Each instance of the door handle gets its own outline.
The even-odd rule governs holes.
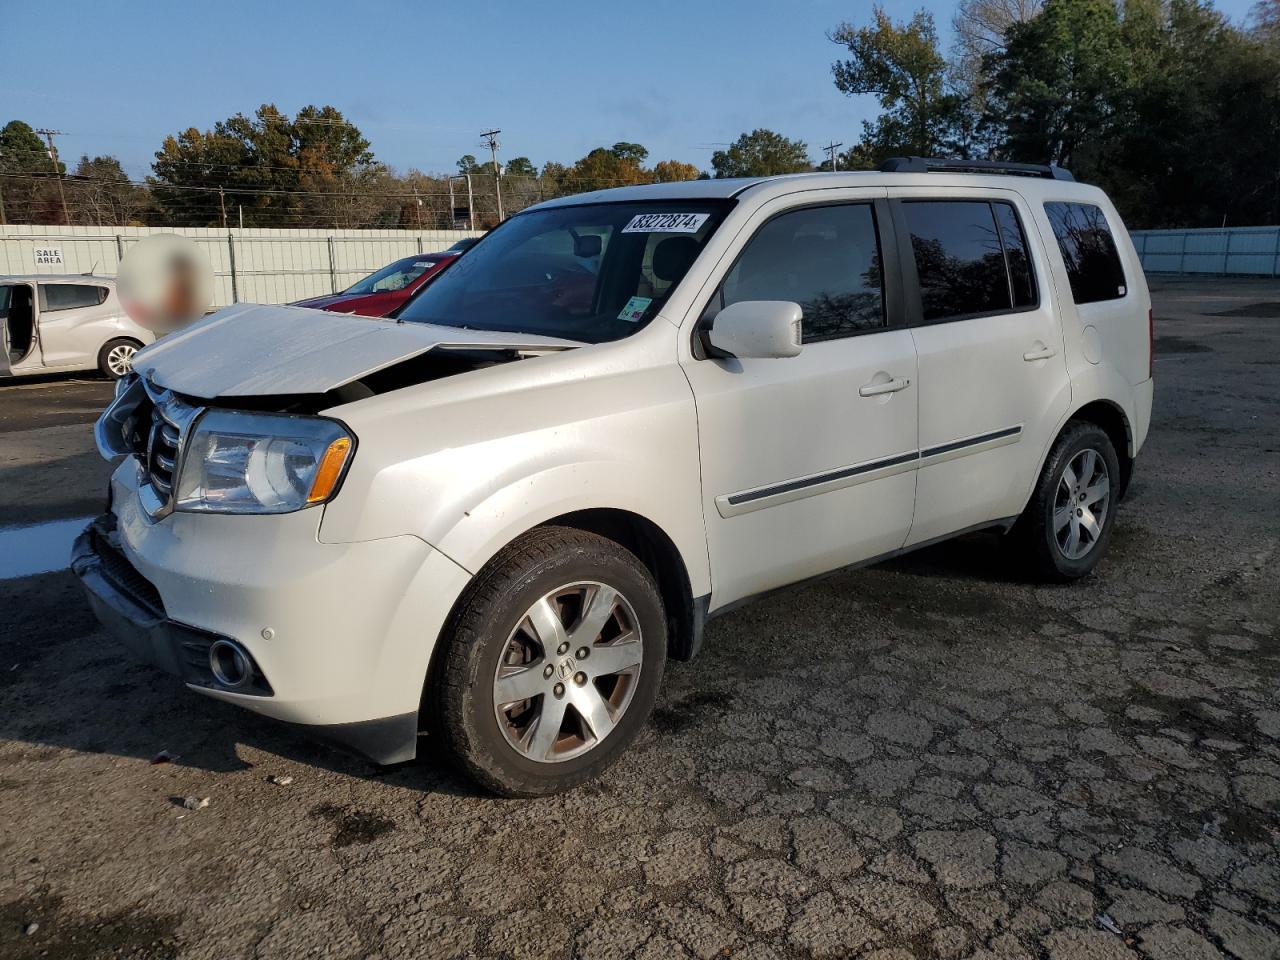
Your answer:
[[[1024,361],[1031,362],[1053,358],[1056,354],[1056,350],[1052,347],[1043,347],[1043,348],[1025,353],[1023,357]]]
[[[910,385],[910,380],[906,378],[895,378],[884,382],[866,384],[859,389],[859,396],[864,397],[870,397],[897,392],[904,389]]]

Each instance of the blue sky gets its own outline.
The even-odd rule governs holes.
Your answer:
[[[205,130],[217,120],[271,101],[289,114],[308,103],[333,104],[362,129],[379,159],[399,169],[451,170],[459,155],[482,152],[478,132],[501,127],[502,156],[571,162],[595,146],[631,139],[649,147],[651,160],[675,158],[708,168],[711,151],[760,125],[808,142],[813,157],[830,138],[851,145],[876,106],[870,98],[846,98],[831,83],[830,65],[840,52],[823,34],[843,20],[860,23],[870,19],[871,0],[646,0],[642,3],[566,0],[433,3],[246,2],[180,3],[63,0],[55,6],[0,0],[0,20],[10,41],[0,65],[0,124],[14,118],[67,131],[58,148],[71,163],[82,153],[119,155],[132,177],[143,176],[164,136],[193,125]],[[899,18],[922,6],[933,13],[946,44],[954,2],[886,3]],[[1218,7],[1237,20],[1246,16],[1253,0],[1219,0]]]

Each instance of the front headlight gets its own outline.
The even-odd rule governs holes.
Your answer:
[[[323,418],[251,413],[212,409],[198,419],[187,438],[176,496],[177,511],[253,514],[274,514],[291,512],[326,501],[334,495],[348,465],[354,445],[353,438],[340,423]]]

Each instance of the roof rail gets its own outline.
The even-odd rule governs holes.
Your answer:
[[[880,172],[913,173],[922,173],[938,171],[975,172],[1029,176],[1074,182],[1074,177],[1069,171],[1054,164],[1038,164],[998,161],[931,158],[912,156],[888,158],[879,167]]]

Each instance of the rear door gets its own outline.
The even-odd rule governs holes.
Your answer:
[[[763,207],[744,232],[749,236],[703,313],[704,324],[726,305],[743,300],[797,301],[803,309],[803,348],[797,357],[778,359],[689,359],[684,365],[695,396],[698,417],[704,505],[713,583],[713,607],[902,547],[912,516],[917,420],[916,361],[910,333],[902,324],[896,269],[885,270],[884,241],[876,229],[887,225],[888,207],[873,191],[846,191],[841,201],[797,206],[794,196]]]
[[[903,190],[891,201],[898,230],[908,313],[919,363],[920,453],[916,511],[907,544],[916,544],[1019,513],[1056,426],[1070,406],[1070,388],[1061,327],[1055,306],[1044,252],[1023,199],[1012,191],[984,190],[960,193],[953,187],[947,191]]]
[[[41,282],[38,286],[39,302],[38,329],[43,362],[46,367],[81,366],[96,364],[97,352],[110,336],[99,322],[109,317],[112,311],[107,302],[109,291],[105,286],[88,283]]]

